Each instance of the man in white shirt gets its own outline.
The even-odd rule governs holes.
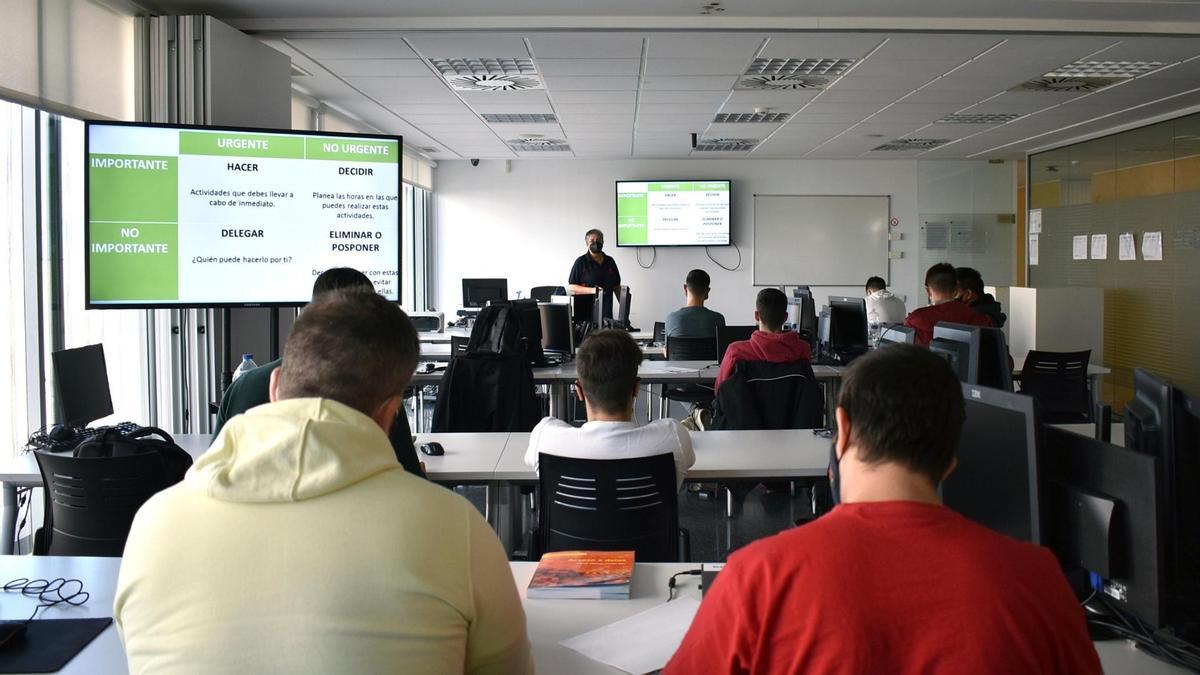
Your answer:
[[[558,419],[547,417],[534,428],[525,457],[525,463],[536,470],[540,453],[572,458],[621,460],[671,453],[675,457],[677,487],[681,487],[687,470],[696,462],[689,434],[675,419],[662,419],[640,427],[633,422],[634,402],[640,387],[637,371],[642,358],[642,351],[627,332],[616,330],[605,330],[591,333],[577,350],[576,359],[578,379],[574,385],[577,397],[585,403],[588,421],[580,429]]]
[[[867,280],[865,288],[867,294],[865,299],[868,323],[872,325],[883,324],[902,324],[907,316],[907,312],[903,301],[886,289],[886,281],[880,277],[872,276]]]

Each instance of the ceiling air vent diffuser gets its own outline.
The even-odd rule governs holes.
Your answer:
[[[755,112],[753,113],[721,113],[716,115],[713,122],[718,124],[731,123],[781,123],[786,121],[789,117],[789,113],[776,112]]]
[[[485,121],[489,123],[506,123],[529,124],[556,123],[558,120],[554,114],[536,113],[485,113],[481,115]]]
[[[1112,85],[1122,81],[1127,78],[1099,77],[1086,77],[1072,76],[1066,77],[1044,76],[1033,80],[1025,82],[1011,89],[1011,91],[1029,91],[1053,93],[1063,93],[1095,91]]]
[[[957,114],[952,114],[937,120],[936,123],[943,124],[971,124],[990,125],[1007,123],[1022,116],[1020,114],[1010,113],[959,113]]]
[[[906,138],[902,139],[897,139],[873,148],[873,151],[898,151],[927,150],[935,148],[950,142],[949,139],[913,139]]]
[[[793,75],[838,76],[844,73],[849,67],[855,63],[855,59],[810,58],[806,59],[779,59],[757,58],[746,71],[745,75]]]
[[[757,90],[780,91],[803,89],[822,89],[829,84],[829,79],[824,77],[801,75],[756,75],[744,77],[740,80],[735,88],[741,90]]]
[[[515,76],[469,75],[448,77],[447,81],[453,89],[460,91],[511,91],[543,89],[541,80],[535,76]]]
[[[756,146],[759,141],[755,139],[727,138],[706,138],[700,140],[693,149],[698,152],[739,152],[752,150]]]
[[[558,139],[542,138],[521,138],[519,139],[511,139],[506,142],[511,149],[518,152],[543,152],[570,151],[570,147],[566,141]]]

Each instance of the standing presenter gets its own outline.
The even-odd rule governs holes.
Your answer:
[[[603,253],[604,241],[604,233],[597,229],[591,229],[584,235],[588,251],[576,259],[571,269],[568,282],[570,292],[577,296],[594,296],[603,292],[615,293],[621,283],[620,272],[613,258]],[[574,312],[576,319],[592,316],[594,297],[576,297]],[[605,306],[605,318],[611,318],[611,302]]]

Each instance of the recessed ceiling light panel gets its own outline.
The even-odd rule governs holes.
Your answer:
[[[489,75],[448,76],[447,81],[456,91],[505,91],[536,90],[543,89],[543,84],[540,78],[536,76],[514,75],[499,76]]]
[[[552,114],[538,113],[485,113],[481,115],[486,122],[495,124],[500,123],[509,123],[532,124],[555,123],[558,121],[556,115]]]
[[[764,113],[756,112],[754,113],[721,113],[716,115],[713,122],[718,124],[731,123],[780,123],[785,122],[788,118],[790,114],[781,112],[773,113]]]
[[[745,75],[801,75],[838,76],[842,74],[854,64],[856,59],[809,58],[805,59],[777,59],[759,58],[754,60],[750,67],[746,71]]]
[[[1002,124],[1019,118],[1022,115],[1013,113],[960,113],[947,116],[937,120],[936,123],[951,124],[970,124],[989,125]]]
[[[694,149],[696,152],[716,152],[720,151],[729,152],[750,151],[757,145],[759,141],[755,139],[731,138],[706,138],[699,140]]]
[[[1158,69],[1166,65],[1164,62],[1130,61],[1076,61],[1065,65],[1045,75],[1048,77],[1060,77],[1069,78],[1073,77],[1132,78]]]
[[[513,150],[519,152],[536,152],[569,151],[570,147],[566,140],[547,138],[518,138],[506,140],[507,145]]]
[[[927,150],[935,148],[950,142],[949,139],[921,139],[904,138],[897,139],[873,148],[872,151],[896,151]]]
[[[804,89],[822,89],[829,84],[829,79],[824,77],[801,75],[756,75],[741,78],[734,89],[745,90],[755,90],[782,91]]]
[[[1129,79],[1127,78],[1078,77],[1061,77],[1046,76],[1019,84],[1010,91],[1031,91],[1053,93],[1067,93],[1095,91]]]
[[[457,75],[537,75],[537,70],[532,60],[527,58],[469,58],[430,59],[430,63],[445,77],[449,77]]]

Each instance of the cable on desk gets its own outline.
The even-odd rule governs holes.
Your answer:
[[[702,574],[702,569],[694,569],[692,570],[688,570],[676,573],[671,576],[668,582],[668,603],[673,599],[674,589],[676,588],[677,582],[677,577],[686,575],[697,576]]]
[[[39,603],[32,613],[25,621],[27,623],[33,620],[39,610],[51,608],[63,603],[75,606],[83,606],[90,598],[90,593],[84,590],[83,582],[77,579],[67,579],[59,577],[51,580],[20,578],[11,580],[3,585],[4,592],[18,591],[26,597],[36,597]]]
[[[1194,645],[1179,638],[1168,629],[1155,630],[1136,617],[1121,610],[1102,595],[1098,595],[1085,605],[1088,615],[1087,620],[1089,624],[1099,626],[1112,631],[1121,637],[1131,641],[1141,650],[1165,662],[1195,671],[1200,672],[1200,646]]]

